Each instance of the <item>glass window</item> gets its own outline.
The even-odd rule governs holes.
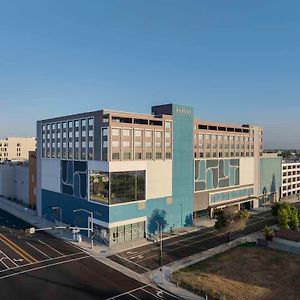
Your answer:
[[[135,159],[137,160],[141,160],[142,158],[142,153],[138,152],[136,152],[135,155]]]
[[[145,137],[150,138],[152,138],[152,131],[146,130],[145,133]]]
[[[93,118],[89,118],[88,120],[88,124],[89,126],[93,126],[94,124],[94,119]]]
[[[130,142],[128,141],[123,141],[123,147],[130,147]]]
[[[68,123],[68,128],[72,128],[73,127],[73,123],[74,122],[70,121]]]
[[[124,152],[123,155],[123,159],[126,160],[130,160],[131,158],[131,153],[129,152]]]
[[[86,126],[86,119],[82,119],[81,121],[81,125],[82,127]]]
[[[66,129],[66,122],[63,122],[62,125],[63,129]]]
[[[123,136],[130,136],[131,134],[131,130],[129,129],[123,129]]]
[[[155,137],[157,138],[161,138],[162,136],[162,132],[160,131],[155,131]]]
[[[165,134],[165,138],[171,138],[171,132],[170,131],[166,131]]]
[[[142,131],[140,130],[135,130],[134,133],[136,137],[141,137],[142,135]]]
[[[112,160],[119,160],[120,158],[120,153],[112,153]]]
[[[114,204],[128,202],[141,200],[145,200],[145,171],[131,171],[129,172],[114,172],[110,174],[110,204]]]
[[[119,141],[111,141],[112,148],[113,147],[119,147],[120,145]]]
[[[134,143],[135,147],[142,147],[142,142],[140,141],[135,141]]]
[[[145,147],[150,148],[152,147],[152,143],[150,142],[145,142]]]
[[[114,128],[112,128],[112,136],[119,136],[120,134],[120,129]]]
[[[168,128],[172,128],[172,122],[170,122],[166,121],[165,123],[165,127]]]
[[[93,137],[93,130],[89,130],[88,135],[89,133],[89,137]]]
[[[75,120],[74,123],[74,127],[77,128],[79,127],[79,120]]]
[[[161,159],[162,157],[162,153],[160,152],[156,152],[155,155],[156,160],[157,159]]]
[[[90,199],[90,200],[100,202],[106,204],[110,203],[109,202],[109,174],[104,172],[90,171],[89,179]]]

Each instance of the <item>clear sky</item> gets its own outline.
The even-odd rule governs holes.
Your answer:
[[[300,75],[300,1],[252,0],[221,1],[188,0],[114,1],[40,0],[0,0],[0,136],[17,135],[35,135],[35,120],[56,116],[104,108],[149,113],[151,105],[173,102],[194,106],[196,116],[205,120],[257,124],[265,127],[265,147],[300,148]]]

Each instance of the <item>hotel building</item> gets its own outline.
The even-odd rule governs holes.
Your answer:
[[[192,107],[172,104],[153,106],[150,114],[142,114],[103,110],[37,121],[37,208],[40,216],[51,213],[51,207],[61,207],[64,222],[85,227],[91,221],[89,215],[83,212],[73,213],[75,209],[82,208],[93,212],[96,238],[111,245],[143,237],[148,233],[155,233],[158,221],[166,232],[172,227],[192,226],[194,217],[213,214],[214,210],[230,205],[247,208],[258,206],[262,188],[260,184],[263,132],[259,126],[245,125],[239,126],[228,124],[209,122],[195,119]]]

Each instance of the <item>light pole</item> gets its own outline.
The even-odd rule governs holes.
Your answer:
[[[90,228],[89,223],[88,221],[88,227],[90,230],[91,232],[90,239],[91,237],[91,249],[93,249],[93,244],[94,232],[93,217],[93,212],[83,209],[76,209],[74,210],[73,211],[73,212],[77,212],[82,211],[87,213],[90,214],[91,218],[91,227],[90,229],[89,226]]]

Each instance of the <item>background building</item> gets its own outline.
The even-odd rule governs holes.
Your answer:
[[[23,161],[28,160],[29,156],[29,151],[35,151],[36,146],[36,142],[35,138],[19,137],[8,137],[4,139],[0,139],[0,163],[8,160],[11,161]]]
[[[282,184],[281,197],[289,197],[291,196],[300,194],[300,162],[296,161],[284,160],[282,163]]]

